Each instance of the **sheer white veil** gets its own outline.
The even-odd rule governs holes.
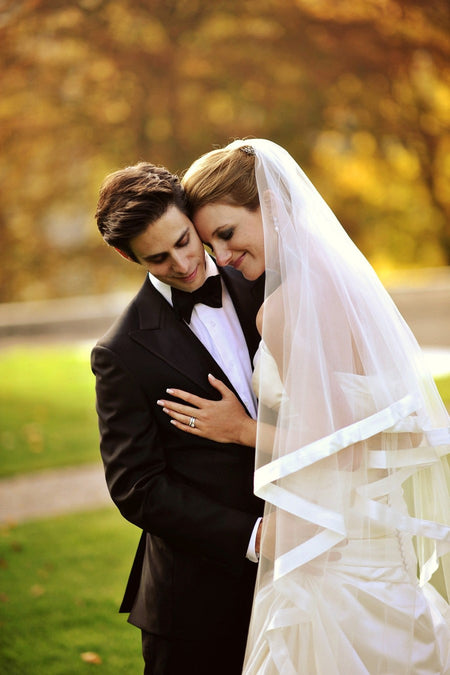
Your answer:
[[[378,561],[386,532],[403,542],[413,539],[419,567],[420,584],[425,586],[439,566],[448,572],[450,544],[447,452],[450,444],[449,418],[416,340],[367,260],[348,236],[328,206],[289,153],[274,143],[260,139],[232,142],[227,148],[250,146],[255,150],[255,169],[264,230],[266,282],[259,377],[259,406],[255,493],[266,501],[261,554],[247,657],[247,672],[257,672],[251,663],[259,658],[251,649],[262,629],[281,673],[294,672],[287,628],[301,623],[304,631],[317,606],[317,595],[313,604],[307,580],[313,575],[316,591],[349,540],[363,542],[369,558],[375,547]],[[264,603],[270,588],[285,598],[286,603]],[[416,575],[415,560],[408,557],[412,576]],[[386,566],[390,554],[386,547]]]

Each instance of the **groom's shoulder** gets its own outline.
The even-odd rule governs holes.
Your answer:
[[[254,294],[260,294],[262,298],[264,294],[264,286],[265,274],[262,274],[258,279],[250,281],[243,276],[241,272],[230,266],[220,268],[221,273],[224,278],[226,283],[231,285],[238,291]]]
[[[147,277],[138,292],[131,298],[126,306],[120,311],[111,325],[102,337],[97,341],[97,345],[111,347],[115,343],[123,336],[128,336],[131,331],[139,326],[140,321],[139,317],[140,313],[140,308],[143,304],[150,301],[154,288]]]

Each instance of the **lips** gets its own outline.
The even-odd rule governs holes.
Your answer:
[[[238,257],[235,261],[231,262],[231,266],[235,268],[236,269],[238,269],[242,262],[246,254],[244,252],[242,255]]]
[[[188,276],[182,277],[180,277],[180,281],[184,282],[185,283],[189,283],[193,281],[196,278],[198,270],[198,267],[196,267],[193,272],[191,272]]]

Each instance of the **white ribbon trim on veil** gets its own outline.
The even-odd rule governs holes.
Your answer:
[[[339,451],[356,443],[367,439],[392,427],[401,420],[407,417],[416,410],[415,398],[411,395],[407,395],[383,410],[377,412],[364,419],[347,426],[325,437],[313,442],[275,460],[257,469],[255,473],[255,491],[258,496],[263,496],[260,491],[268,484],[333,455]]]
[[[255,494],[277,507],[324,528],[322,532],[276,558],[274,565],[274,577],[278,579],[327,551],[346,537],[346,529],[343,515],[297,496],[274,482],[326,458],[355,443],[372,437],[381,432],[397,431],[403,422],[405,428],[411,426],[408,420],[417,407],[413,395],[408,395],[384,409],[362,420],[343,428],[324,438],[309,444],[275,460],[255,471]],[[417,467],[428,466],[439,460],[441,454],[428,447],[423,447],[414,450],[389,452],[383,451],[370,451],[369,456],[369,468],[397,468],[390,476],[356,488],[356,498],[354,507],[372,519],[389,527],[434,539],[441,543],[440,548],[447,549],[446,542],[450,542],[450,528],[437,523],[411,517],[375,500],[376,498],[387,494],[417,471]],[[424,432],[428,439],[447,441],[448,429]],[[406,466],[410,469],[399,469]],[[430,559],[426,565],[432,564]]]

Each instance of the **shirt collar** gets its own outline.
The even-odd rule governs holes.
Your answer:
[[[163,282],[149,272],[148,271],[148,276],[151,282],[154,286],[163,296],[172,306],[171,286],[167,283]],[[205,256],[206,272],[205,279],[218,274],[218,270],[216,265],[212,258],[205,252]]]

